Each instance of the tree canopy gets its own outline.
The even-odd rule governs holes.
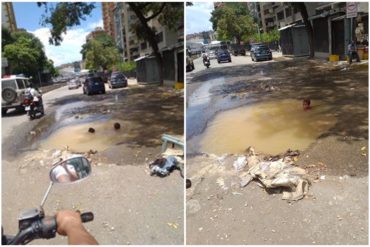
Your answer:
[[[109,69],[113,66],[118,62],[120,58],[118,50],[115,46],[113,41],[111,37],[107,34],[103,34],[94,39],[88,41],[83,47],[81,52],[86,60],[86,68],[94,70],[105,69]]]
[[[216,9],[212,12],[210,20],[213,26],[213,29],[217,31],[218,37],[221,40],[231,40],[235,38],[238,44],[242,41],[246,39],[254,33],[256,29],[256,25],[253,20],[252,16],[250,14],[248,9],[245,4],[241,3],[233,2],[226,2],[223,6]]]
[[[50,70],[53,65],[47,58],[44,52],[43,48],[44,48],[40,40],[32,34],[24,31],[16,31],[11,34],[11,38],[12,42],[5,45],[3,51],[3,55],[8,59],[10,66],[10,72],[13,74],[17,74],[22,73],[28,76],[36,76],[38,71],[43,71],[47,66]]]
[[[45,26],[51,25],[50,31],[51,35],[49,39],[49,44],[59,45],[63,41],[62,34],[65,34],[67,32],[67,28],[75,26],[80,24],[81,20],[86,20],[86,17],[89,16],[92,11],[95,7],[95,3],[79,2],[65,2],[53,3],[39,2],[38,6],[45,6],[45,13],[42,17],[41,23]]]

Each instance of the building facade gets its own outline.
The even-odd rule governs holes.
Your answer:
[[[331,55],[337,55],[341,57],[345,56],[347,52],[346,48],[352,39],[358,42],[358,46],[368,41],[368,2],[357,3],[357,16],[352,18],[347,18],[346,12],[347,2],[305,2],[305,6],[314,32],[314,44],[315,56],[325,58]],[[266,32],[276,28],[280,30],[281,44],[284,55],[307,55],[309,51],[308,42],[302,17],[298,8],[293,3],[273,2],[260,2],[260,13],[263,31]]]
[[[17,30],[17,28],[15,16],[13,7],[12,2],[3,2],[2,5],[2,26],[6,28],[11,32],[13,32]]]
[[[102,12],[104,27],[104,29],[108,35],[110,35],[113,39],[115,36],[115,26],[113,12],[115,7],[115,3],[111,2],[102,2]]]

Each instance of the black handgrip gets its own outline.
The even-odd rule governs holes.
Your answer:
[[[82,222],[86,223],[85,222],[93,221],[94,217],[94,214],[91,212],[85,212],[87,213],[83,213],[82,212],[81,217]]]

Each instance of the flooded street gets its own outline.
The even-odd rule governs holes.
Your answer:
[[[348,67],[348,64],[333,64],[320,60],[308,60],[304,58],[289,59],[285,58],[267,63],[263,62],[242,66],[232,66],[216,68],[194,73],[187,85],[187,123],[187,161],[187,174],[192,183],[192,187],[186,191],[187,211],[187,244],[368,244],[368,66],[367,62]],[[288,203],[281,199],[281,192],[268,192],[253,181],[246,187],[241,187],[240,176],[250,168],[249,164],[240,172],[236,171],[235,165],[238,160],[246,155],[246,149],[251,146],[255,148],[255,152],[269,156],[285,153],[288,149],[299,150],[299,156],[294,159],[294,165],[305,170],[310,180],[310,188],[307,196],[300,201]],[[311,109],[304,111],[302,105],[303,99],[311,99]]]
[[[218,114],[209,124],[204,134],[200,137],[200,151],[207,153],[212,153],[218,155],[230,153],[235,154],[242,154],[251,145],[261,152],[274,155],[284,152],[289,149],[297,150],[304,150],[320,136],[336,124],[335,114],[331,112],[331,107],[324,105],[324,102],[316,101],[312,105],[312,109],[307,111],[302,111],[302,102],[298,100],[287,100],[276,101],[256,104],[252,106],[246,106],[222,112]]]
[[[24,121],[9,128],[10,133],[3,134],[2,153],[3,160],[2,167],[2,210],[3,226],[6,232],[10,234],[17,232],[18,226],[17,218],[21,210],[38,206],[49,183],[49,170],[58,159],[73,154],[82,154],[89,159],[92,165],[92,176],[78,184],[63,186],[54,186],[45,205],[46,214],[51,215],[63,208],[78,209],[82,212],[91,211],[95,214],[95,220],[84,225],[100,244],[183,244],[183,178],[176,172],[165,178],[151,177],[148,164],[160,155],[162,142],[161,137],[163,133],[183,135],[183,92],[166,87],[131,85],[127,88],[110,90],[104,95],[83,96],[81,89],[72,91],[64,87],[51,92],[51,96],[45,96],[48,107],[44,117],[29,122],[25,115],[14,116]],[[57,237],[51,240],[36,240],[33,244],[66,244],[66,238]],[[8,116],[4,121],[11,123],[12,116]],[[121,127],[117,129],[113,127],[117,122]],[[93,133],[89,132],[90,127],[94,129]],[[176,226],[176,228],[170,227],[168,223]]]

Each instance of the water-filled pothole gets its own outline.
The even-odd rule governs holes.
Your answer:
[[[91,149],[93,150],[102,151],[115,144],[124,142],[129,136],[130,123],[125,121],[111,119],[113,120],[108,120],[93,122],[77,124],[62,127],[53,132],[52,134],[40,142],[40,147],[47,149],[62,149],[68,146],[70,150],[77,152],[85,152]],[[122,126],[118,130],[114,128],[114,123],[118,122]],[[88,132],[89,128],[93,128],[96,132],[92,133]]]
[[[284,152],[288,149],[295,149],[304,150],[320,136],[334,126],[336,122],[335,113],[330,106],[318,101],[311,102],[312,110],[304,111],[302,105],[302,101],[296,100],[288,99],[283,100],[260,103],[231,110],[219,113],[215,116],[214,120],[209,123],[204,133],[198,137],[200,148],[202,152],[218,154],[231,153],[236,154],[244,152],[247,147],[251,146],[255,147],[257,151],[271,154],[276,154]]]

